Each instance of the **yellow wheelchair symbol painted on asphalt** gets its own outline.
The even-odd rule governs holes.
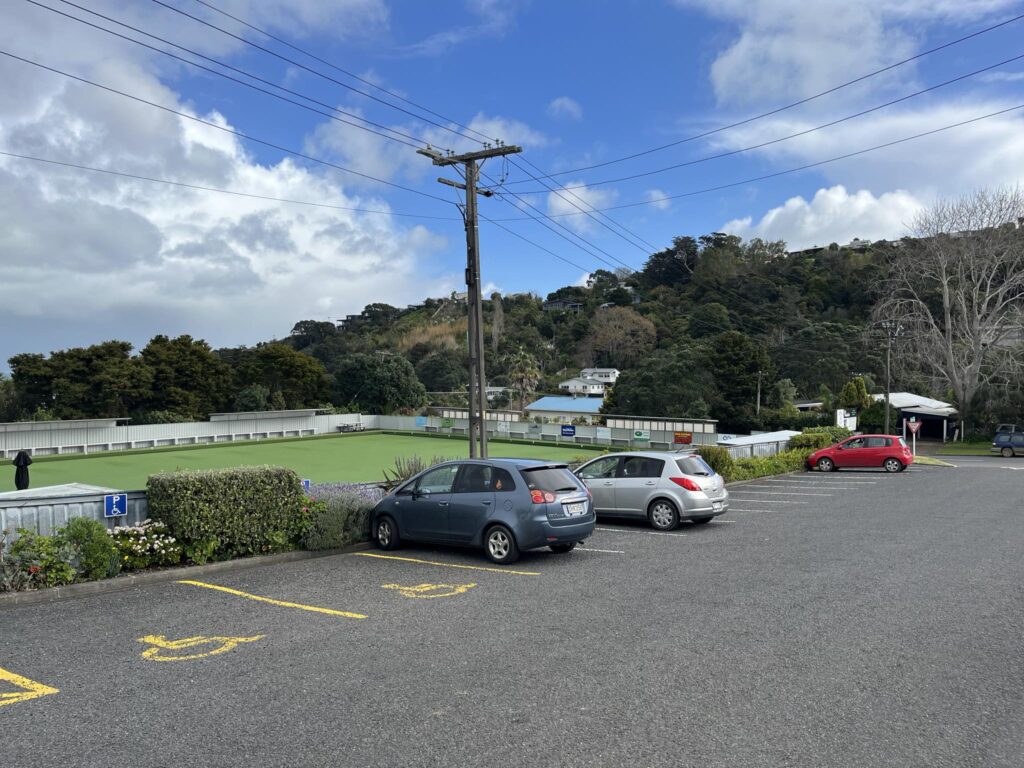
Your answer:
[[[413,586],[403,586],[396,584],[384,584],[382,588],[396,590],[405,597],[417,599],[429,599],[455,596],[464,593],[478,585],[474,583],[457,585],[425,583]]]
[[[48,695],[59,693],[58,689],[42,684],[0,668],[0,682],[5,682],[23,690],[11,692],[0,693],[0,706],[26,701]]]
[[[262,639],[266,635],[258,635],[250,637],[200,636],[191,637],[178,640],[168,640],[164,635],[150,635],[138,638],[138,642],[152,646],[141,653],[142,658],[152,661],[182,661],[198,659],[227,652],[244,643],[250,643]],[[206,646],[214,646],[202,652],[181,654],[172,653],[168,654],[164,651],[185,651],[200,648]]]

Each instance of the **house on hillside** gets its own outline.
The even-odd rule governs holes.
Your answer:
[[[602,382],[593,378],[576,377],[560,382],[559,389],[573,396],[594,397],[605,397],[606,385]]]
[[[562,298],[546,301],[542,305],[542,309],[547,312],[560,311],[566,311],[576,313],[581,312],[583,308],[583,303],[572,299]]]
[[[614,368],[583,368],[580,373],[580,378],[597,380],[608,386],[614,385],[621,372]]]

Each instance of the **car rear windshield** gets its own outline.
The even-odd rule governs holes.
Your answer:
[[[520,469],[521,473],[529,490],[539,490],[553,492],[572,490],[578,490],[578,485],[574,475],[564,466],[556,467],[540,467],[533,469]]]
[[[908,447],[906,442],[904,438],[900,437],[898,439],[899,444],[903,447],[906,448]]]
[[[710,476],[716,473],[700,456],[687,456],[676,459],[676,462],[679,469],[685,474],[703,476]]]

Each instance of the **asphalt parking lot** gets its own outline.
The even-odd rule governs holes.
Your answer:
[[[586,546],[566,555],[533,551],[511,567],[493,567],[478,552],[412,545],[392,553],[370,551],[226,573],[213,578],[0,610],[0,765],[7,766],[730,766],[1019,766],[1024,749],[1024,563],[1024,460],[952,458],[957,469],[921,467],[896,475],[864,470],[782,476],[733,487],[731,512],[714,522],[661,534],[639,524],[604,519]]]

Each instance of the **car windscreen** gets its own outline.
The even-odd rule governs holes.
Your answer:
[[[519,469],[529,490],[537,490],[555,492],[579,489],[578,481],[566,466],[549,467],[527,468]]]
[[[714,475],[715,471],[698,455],[682,457],[675,460],[680,471],[687,475],[710,476]]]

